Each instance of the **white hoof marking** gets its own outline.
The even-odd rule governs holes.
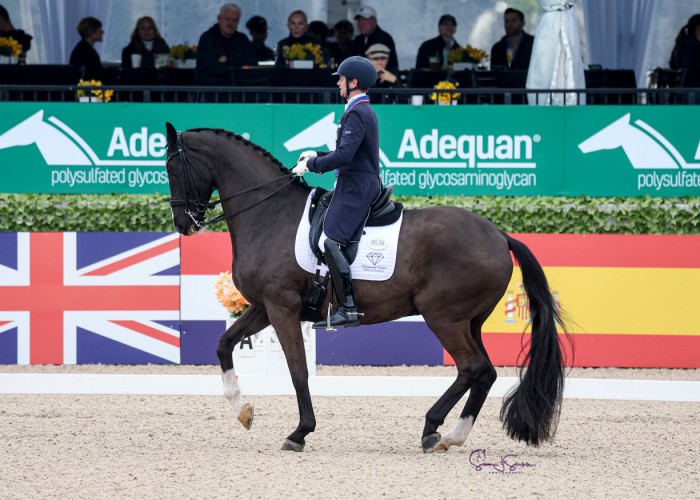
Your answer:
[[[451,446],[461,446],[465,443],[473,425],[474,421],[473,417],[470,416],[466,418],[460,418],[453,428],[447,433],[442,435],[437,447],[436,450],[445,451]]]

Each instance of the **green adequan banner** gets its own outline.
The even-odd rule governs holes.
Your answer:
[[[683,106],[589,106],[555,107],[504,106],[379,106],[381,175],[385,184],[393,184],[398,195],[502,195],[511,196],[568,195],[613,196],[700,196],[700,129],[686,125],[695,121],[696,108]],[[291,169],[303,149],[334,149],[337,125],[344,109],[338,105],[171,104],[0,103],[0,192],[89,193],[167,193],[165,121],[170,121],[179,130],[200,127],[223,128],[240,134],[265,148]],[[307,176],[310,183],[331,187],[334,175]]]

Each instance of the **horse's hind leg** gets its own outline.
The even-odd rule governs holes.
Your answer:
[[[458,372],[456,380],[426,414],[426,420],[422,440],[423,452],[445,451],[452,445],[462,445],[466,440],[469,433],[490,389],[496,378],[496,372],[489,360],[472,336],[469,323],[433,329],[436,335],[448,352],[454,359]],[[458,422],[453,429],[443,436],[437,430],[443,423],[448,414],[466,392],[471,389],[470,395]]]
[[[254,407],[243,400],[234,369],[232,355],[235,345],[243,339],[261,330],[270,324],[265,311],[250,306],[220,338],[217,353],[222,371],[224,396],[231,406],[237,419],[247,430],[251,428],[254,416]]]
[[[447,433],[442,436],[434,451],[446,451],[451,446],[460,446],[464,444],[473,425],[482,408],[489,391],[498,376],[487,354],[481,338],[481,326],[487,315],[482,318],[475,318],[472,322],[472,339],[479,352],[466,362],[473,380],[465,406],[456,425]]]

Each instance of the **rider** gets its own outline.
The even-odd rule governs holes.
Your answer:
[[[333,75],[337,75],[340,94],[347,102],[337,133],[336,148],[333,152],[313,151],[304,151],[293,171],[296,175],[301,176],[310,171],[320,174],[335,169],[337,179],[334,196],[324,222],[324,255],[331,273],[333,285],[340,307],[328,320],[315,323],[312,328],[324,328],[329,324],[333,327],[354,327],[360,325],[359,316],[353,294],[351,273],[347,255],[348,243],[359,241],[372,204],[379,196],[381,189],[379,173],[379,140],[377,119],[365,91],[375,83],[377,76],[375,66],[369,59],[359,56],[354,56],[344,60]]]

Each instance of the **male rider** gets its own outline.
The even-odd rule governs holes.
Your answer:
[[[333,285],[340,307],[328,320],[315,323],[312,328],[324,328],[330,323],[331,327],[354,327],[360,325],[359,316],[353,295],[351,271],[346,252],[349,243],[359,241],[372,204],[379,196],[381,189],[379,173],[379,140],[377,119],[365,91],[375,83],[377,76],[375,66],[369,59],[359,56],[353,56],[343,61],[333,75],[337,75],[340,95],[348,101],[338,129],[335,150],[331,152],[315,151],[304,151],[293,171],[296,175],[301,176],[310,171],[319,174],[336,169],[337,181],[333,198],[324,222],[324,255],[331,273]]]

